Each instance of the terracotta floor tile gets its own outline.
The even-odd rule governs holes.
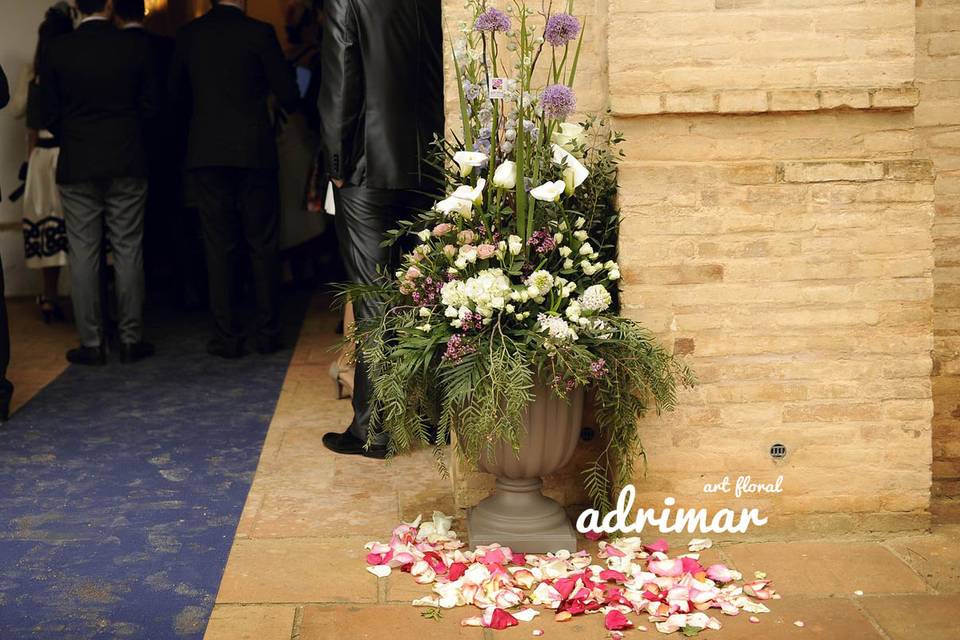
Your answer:
[[[365,542],[376,538],[388,540],[391,532],[399,522],[399,516],[396,492],[392,490],[384,491],[378,488],[363,490],[342,489],[338,487],[331,487],[316,491],[290,490],[267,493],[260,506],[251,534],[253,538],[323,537],[350,535],[367,537]]]
[[[755,615],[761,622],[754,624],[749,622],[749,614],[743,613],[736,616],[715,615],[724,627],[715,634],[717,640],[777,640],[786,639],[809,640],[813,639],[832,640],[879,640],[883,637],[848,598],[810,598],[785,596],[782,600],[765,602],[770,609],[770,613]],[[794,622],[799,620],[805,624],[802,628],[795,626]]]
[[[282,606],[276,605],[216,605],[212,613],[203,640],[290,640],[292,632],[296,607],[291,605]]]
[[[922,593],[927,591],[926,585],[908,566],[887,549],[876,543],[795,542],[787,543],[751,543],[723,546],[723,551],[730,559],[734,567],[748,576],[757,570],[765,571],[777,590],[784,595],[847,596],[860,589],[866,593]]]
[[[608,640],[609,634],[604,630],[603,619],[599,614],[581,616],[560,624],[554,620],[554,612],[550,610],[543,610],[542,614],[529,623],[521,623],[517,626],[503,631],[492,632],[492,637],[496,640],[515,640],[531,638],[533,629],[541,629],[545,632],[543,636],[544,640]],[[632,631],[627,638],[644,638],[647,634]]]
[[[483,632],[480,628],[460,627],[460,620],[475,614],[480,610],[463,608],[444,612],[441,621],[426,620],[419,614],[424,610],[402,605],[397,606],[385,605],[361,607],[345,606],[305,606],[299,640],[452,640],[460,638],[475,640],[483,639]]]
[[[930,586],[940,592],[960,592],[960,525],[945,525],[934,528],[933,534],[893,540],[886,545],[891,549],[925,579]]]
[[[231,552],[217,598],[217,603],[275,603],[332,602],[374,603],[377,598],[377,582],[375,577],[365,570],[365,538],[345,538],[328,542],[308,540],[236,540]]]
[[[879,623],[892,640],[957,640],[960,636],[960,626],[956,620],[960,610],[960,594],[943,594],[938,595],[883,596],[862,598],[858,601]]]

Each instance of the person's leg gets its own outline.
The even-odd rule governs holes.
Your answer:
[[[206,253],[210,308],[213,319],[214,337],[211,343],[211,349],[220,355],[234,357],[241,355],[242,337],[235,307],[236,297],[235,273],[240,249],[241,231],[236,208],[236,189],[239,181],[234,170],[223,168],[192,169],[188,177],[192,198],[199,212]]]
[[[93,182],[59,186],[63,205],[70,251],[71,295],[75,320],[82,347],[98,348],[102,347],[102,326],[99,289],[103,228],[104,201],[102,188]]]
[[[277,350],[279,343],[278,296],[280,273],[279,242],[279,197],[276,172],[265,170],[246,170],[240,187],[237,202],[244,236],[249,250],[257,312],[255,322],[257,348],[263,353]]]
[[[338,190],[335,221],[345,268],[350,281],[357,284],[372,284],[380,281],[382,272],[392,276],[395,265],[395,249],[381,246],[387,232],[395,227],[398,221],[412,212],[405,206],[410,197],[403,192],[380,190],[349,186]],[[385,446],[389,440],[386,433],[370,433],[372,413],[372,387],[367,368],[360,353],[357,353],[352,399],[354,415],[349,431],[355,437],[374,446]],[[377,304],[367,301],[354,301],[354,314],[359,323],[382,312]]]
[[[147,181],[141,178],[120,178],[111,180],[107,188],[105,221],[113,255],[119,321],[118,326],[121,345],[136,345],[141,343],[143,338],[143,312],[145,292],[143,246],[144,215],[147,196]]]
[[[55,304],[59,296],[59,278],[61,268],[58,266],[42,268],[43,290],[43,297],[48,301]]]

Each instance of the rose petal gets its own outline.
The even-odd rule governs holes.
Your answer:
[[[380,578],[385,578],[391,574],[392,570],[389,566],[385,565],[378,565],[376,566],[367,567],[367,571]]]
[[[711,539],[705,539],[695,538],[690,540],[688,544],[688,549],[695,552],[710,548],[714,545]]]
[[[657,540],[653,543],[647,545],[643,545],[644,549],[650,552],[661,552],[665,553],[668,551],[669,547],[668,543],[662,538]]]
[[[633,623],[622,613],[619,610],[613,609],[606,613],[604,620],[604,625],[607,630],[621,630],[633,627]]]

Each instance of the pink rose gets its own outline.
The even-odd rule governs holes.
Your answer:
[[[440,237],[445,235],[449,233],[453,230],[453,226],[448,223],[441,223],[434,228],[432,232],[435,237]]]
[[[477,247],[478,258],[484,260],[488,259],[494,256],[497,250],[496,246],[489,244],[482,244]]]
[[[443,252],[447,258],[452,259],[457,255],[457,250],[455,246],[451,244],[444,245]]]
[[[411,266],[406,273],[406,278],[409,280],[413,280],[419,278],[423,273],[415,266]]]
[[[473,231],[468,229],[468,230],[461,231],[458,235],[458,242],[463,245],[469,245],[473,243],[476,237]]]

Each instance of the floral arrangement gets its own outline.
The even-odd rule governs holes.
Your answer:
[[[349,297],[367,296],[382,305],[382,315],[357,325],[354,336],[372,379],[377,427],[390,432],[392,453],[400,453],[420,444],[443,444],[454,430],[461,455],[473,461],[500,439],[519,447],[525,413],[538,381],[562,397],[577,388],[594,388],[598,427],[605,433],[607,446],[586,473],[585,485],[597,508],[606,508],[616,487],[631,481],[633,460],[643,453],[636,421],[649,410],[670,410],[676,403],[678,387],[694,384],[691,372],[639,324],[618,314],[620,270],[616,253],[620,214],[616,204],[620,135],[609,128],[606,118],[592,117],[580,123],[570,122],[578,102],[573,87],[583,42],[583,26],[569,1],[566,13],[535,12],[516,0],[502,11],[483,0],[467,0],[474,19],[461,25],[461,36],[452,49],[459,91],[462,135],[437,143],[438,169],[442,170],[444,194],[432,209],[399,224],[386,240],[406,248],[401,268],[375,287],[345,287]]]

